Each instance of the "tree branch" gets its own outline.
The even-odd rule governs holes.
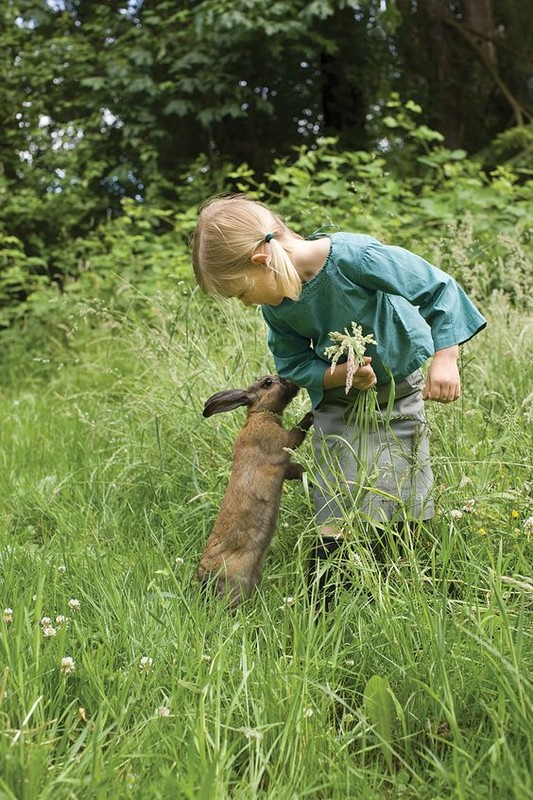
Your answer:
[[[458,32],[469,45],[482,65],[490,75],[492,79],[508,102],[512,109],[517,127],[525,125],[525,119],[532,120],[533,114],[520,103],[511,92],[507,85],[501,78],[496,67],[492,64],[476,41],[476,37],[483,35],[458,22],[448,11],[442,8],[442,19],[444,23]]]

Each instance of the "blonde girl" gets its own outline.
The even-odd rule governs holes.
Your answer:
[[[321,571],[320,564],[339,546],[345,533],[365,523],[379,529],[392,522],[400,527],[408,520],[429,520],[434,512],[432,494],[433,481],[423,400],[451,403],[460,397],[459,346],[487,325],[483,317],[451,276],[406,249],[386,245],[367,235],[352,233],[315,234],[305,239],[293,232],[271,208],[244,195],[214,197],[201,208],[192,244],[193,265],[197,281],[205,292],[220,297],[236,297],[246,305],[260,305],[268,328],[268,342],[278,373],[307,389],[315,412],[314,443],[318,477],[314,498],[320,535],[311,560],[310,574],[313,579]],[[325,350],[332,345],[330,332],[348,330],[355,321],[366,335],[371,334],[376,343],[368,345],[365,362],[352,377],[350,391],[346,395],[347,363],[339,363],[332,374]],[[360,395],[375,387],[375,413],[367,424],[353,410]],[[425,383],[420,368],[431,357]]]

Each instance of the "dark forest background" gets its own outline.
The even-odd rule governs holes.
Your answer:
[[[531,4],[520,0],[337,0],[243,0],[110,0],[104,3],[91,0],[2,0],[0,110],[0,299],[3,307],[17,305],[46,282],[64,283],[65,278],[88,269],[115,219],[145,220],[136,233],[145,238],[173,232],[176,253],[185,246],[198,202],[211,193],[245,187],[283,206],[284,184],[293,183],[292,209],[318,182],[329,187],[316,203],[341,201],[345,189],[335,183],[337,176],[345,187],[371,183],[399,213],[410,204],[404,193],[437,192],[436,176],[464,189],[466,179],[486,185],[503,174],[516,189],[527,184],[532,170],[533,18]],[[185,275],[184,250],[175,274]],[[524,196],[503,199],[502,208]]]

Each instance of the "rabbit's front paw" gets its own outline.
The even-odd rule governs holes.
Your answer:
[[[298,427],[306,431],[311,427],[314,421],[314,416],[313,412],[307,412],[300,422],[297,427]]]

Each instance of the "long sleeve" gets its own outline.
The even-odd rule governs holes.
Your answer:
[[[311,395],[321,398],[323,393],[323,379],[328,363],[316,355],[311,346],[311,340],[299,334],[279,320],[274,317],[268,306],[262,306],[262,312],[268,327],[268,345],[273,355],[277,371],[280,376],[292,380],[298,385],[307,389]]]
[[[452,277],[420,257],[402,248],[384,245],[373,240],[365,249],[359,265],[355,270],[354,277],[358,284],[368,289],[382,291],[388,294],[402,297],[415,306],[430,327],[435,351],[467,341],[486,325],[486,321],[477,310],[464,291]]]

